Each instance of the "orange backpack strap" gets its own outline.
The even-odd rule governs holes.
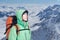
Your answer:
[[[6,34],[8,30],[12,27],[12,23],[9,28],[6,28],[6,32],[3,34]]]
[[[20,30],[17,24],[15,25],[17,36],[18,34],[18,30]]]

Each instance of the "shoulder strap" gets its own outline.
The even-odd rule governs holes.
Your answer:
[[[20,30],[17,24],[15,25],[17,36],[18,34],[18,30]]]
[[[7,28],[5,33],[3,34],[6,34],[8,30],[12,27],[12,23],[11,26],[8,28]]]

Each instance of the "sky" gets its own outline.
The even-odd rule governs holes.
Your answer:
[[[59,1],[60,3],[60,0],[0,0],[0,4],[8,4],[6,3],[10,4],[14,3],[12,4],[42,4],[40,5],[45,4],[49,4],[47,5],[51,4],[60,4]]]

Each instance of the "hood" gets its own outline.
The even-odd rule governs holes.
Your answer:
[[[19,10],[17,10],[16,13],[17,20],[17,24],[22,25],[20,26],[24,27],[28,26],[28,21],[26,22],[25,23],[22,19],[22,14],[27,10],[21,9]]]

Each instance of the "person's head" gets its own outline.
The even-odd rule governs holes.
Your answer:
[[[16,11],[17,23],[18,24],[24,27],[27,26],[28,26],[28,11],[23,9],[18,10]]]
[[[25,22],[29,21],[28,20],[28,11],[26,10],[22,15],[22,20]]]

